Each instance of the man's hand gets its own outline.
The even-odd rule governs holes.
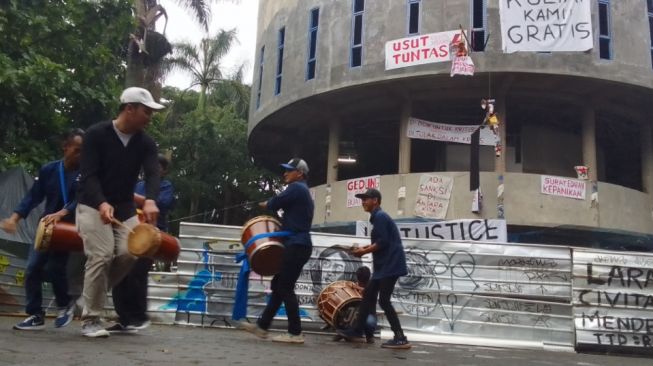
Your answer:
[[[114,218],[114,207],[108,203],[104,202],[100,204],[99,209],[100,216],[102,221],[106,224],[111,224]]]
[[[351,250],[351,254],[355,256],[356,257],[361,257],[366,254],[367,254],[367,251],[365,249],[368,247],[358,248],[360,247],[356,247]]]
[[[65,217],[65,216],[69,214],[69,211],[66,209],[61,209],[61,210],[52,214],[44,216],[42,220],[44,221],[45,225],[54,224],[55,224]]]
[[[12,216],[0,222],[0,228],[9,234],[15,234],[17,230],[17,226],[19,221],[21,218],[18,214],[14,213]]]
[[[156,225],[158,219],[159,211],[155,201],[150,199],[146,199],[144,203],[142,210],[144,216],[147,223],[149,223],[153,225]]]

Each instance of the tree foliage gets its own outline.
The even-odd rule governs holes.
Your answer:
[[[42,163],[59,155],[59,136],[70,127],[86,127],[102,118],[110,116],[115,109],[117,96],[122,88],[125,68],[123,60],[129,32],[132,27],[131,4],[128,0],[87,1],[81,0],[12,0],[0,9],[0,171],[12,166],[21,165],[33,172]]]

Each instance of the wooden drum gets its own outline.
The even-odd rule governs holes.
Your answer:
[[[140,223],[133,228],[128,237],[128,250],[132,255],[140,257],[147,257],[159,260],[168,261],[172,261],[176,260],[180,252],[180,245],[178,239],[160,230],[154,226],[146,223]]]
[[[284,248],[282,238],[276,237],[260,238],[253,242],[246,250],[246,251],[252,270],[262,276],[271,276],[277,274],[281,268],[282,259]],[[282,225],[275,218],[268,216],[258,216],[248,221],[243,227],[241,235],[241,241],[244,246],[251,238],[257,235],[280,231]]]
[[[318,297],[317,306],[320,317],[328,324],[336,329],[345,329],[353,325],[357,314],[357,310],[362,299],[362,288],[350,281],[337,281],[330,284],[321,291]]]
[[[42,219],[37,228],[34,245],[37,251],[45,251],[49,250],[60,251],[83,251],[83,242],[77,231],[76,226],[71,223],[61,221],[55,224],[46,225]]]

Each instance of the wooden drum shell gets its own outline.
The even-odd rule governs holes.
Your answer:
[[[345,314],[341,314],[345,308],[357,308],[362,299],[362,289],[354,283],[350,281],[336,281],[325,287],[320,293],[318,297],[317,306],[320,317],[328,324],[335,328],[345,328],[348,324],[342,324]]]
[[[280,271],[284,248],[282,239],[278,237],[268,237],[255,240],[246,250],[246,251],[252,270],[262,276],[271,276],[276,274]],[[241,243],[244,245],[253,237],[260,234],[269,233],[280,231],[282,225],[275,218],[268,216],[258,216],[248,221],[243,227],[241,234]]]

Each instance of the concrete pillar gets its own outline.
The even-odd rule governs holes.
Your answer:
[[[582,124],[582,143],[583,165],[589,167],[589,175],[588,177],[590,181],[598,181],[598,175],[597,153],[596,144],[596,114],[594,108],[590,107],[586,107],[583,109]]]
[[[339,120],[333,120],[329,127],[328,151],[327,162],[327,178],[326,183],[329,184],[336,182],[338,179],[338,159],[339,153],[340,133],[341,125]]]
[[[410,174],[411,156],[411,141],[407,134],[408,121],[412,113],[412,105],[410,99],[405,100],[403,105],[400,119],[399,138],[399,151],[398,174]]]
[[[501,175],[506,172],[506,150],[507,152],[506,143],[506,126],[508,118],[507,111],[507,94],[499,94],[496,98],[495,108],[498,118],[500,122],[499,127],[499,133],[502,149],[501,156],[495,158],[495,172]]]
[[[642,174],[642,185],[644,193],[648,193],[653,201],[653,142],[652,129],[650,124],[642,124],[640,137],[641,139],[641,152]]]

